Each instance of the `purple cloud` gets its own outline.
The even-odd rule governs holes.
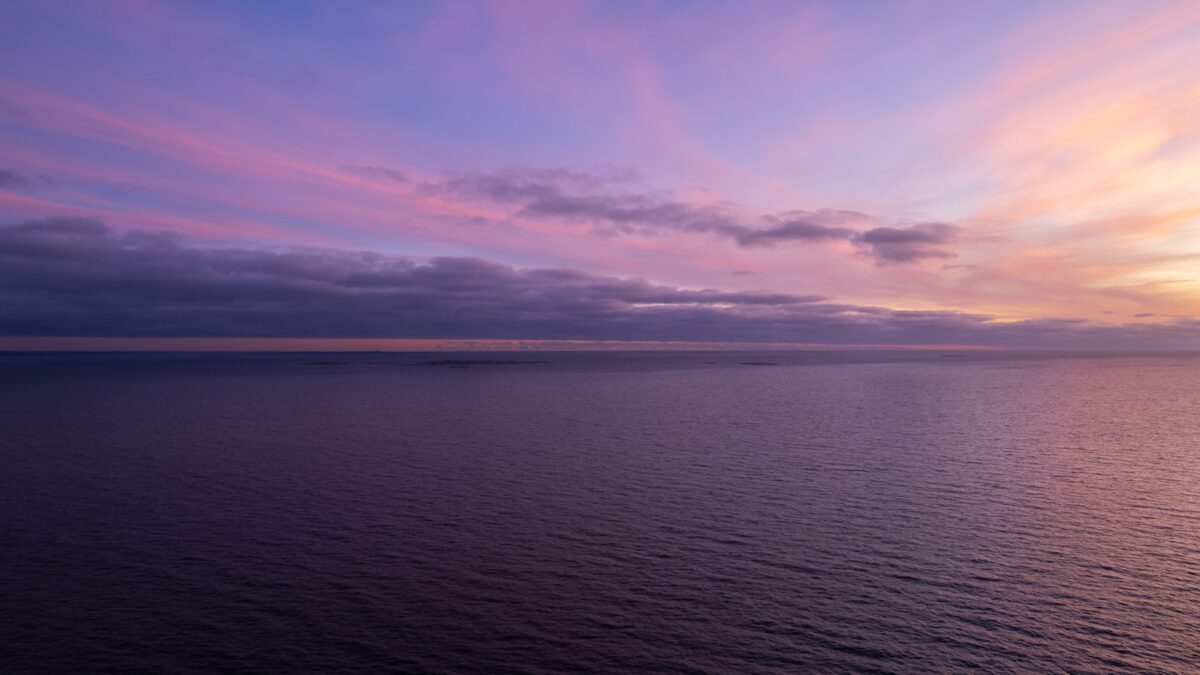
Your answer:
[[[412,180],[407,172],[401,170],[385,167],[354,165],[342,166],[342,170],[353,175],[375,182],[388,182],[402,184],[408,183]]]
[[[939,223],[923,223],[904,227],[877,227],[854,235],[852,240],[880,263],[906,263],[931,258],[954,258],[955,254],[942,248],[954,238],[958,228],[951,225]]]
[[[932,258],[950,258],[956,255],[946,249],[958,228],[937,222],[859,230],[852,226],[875,222],[870,216],[856,211],[831,209],[799,210],[764,216],[751,223],[725,203],[697,205],[675,200],[662,193],[642,193],[616,189],[613,182],[586,172],[563,169],[511,168],[489,172],[461,173],[440,182],[426,183],[425,189],[440,193],[449,193],[521,206],[517,214],[524,217],[557,219],[592,224],[599,233],[653,235],[668,232],[704,233],[730,238],[740,246],[769,248],[789,243],[812,243],[830,241],[849,241],[857,245],[860,251],[880,264],[910,263]]]
[[[664,231],[701,232],[736,237],[745,230],[724,207],[693,205],[673,200],[662,194],[613,191],[612,181],[587,172],[559,169],[509,168],[490,172],[460,173],[440,182],[428,183],[425,188],[435,192],[483,198],[496,202],[520,205],[519,215],[534,218],[554,218],[591,224],[606,233],[631,234],[635,233],[652,234]]]
[[[28,187],[31,183],[30,179],[16,172],[6,169],[0,168],[0,190],[23,188]]]
[[[850,240],[856,235],[855,230],[845,225],[869,219],[863,214],[852,211],[826,209],[815,211],[798,210],[763,218],[770,225],[765,228],[745,228],[735,237],[741,246],[773,246],[781,243],[799,241]]]
[[[436,258],[425,263],[379,253],[323,249],[272,249],[205,246],[170,233],[118,232],[93,219],[51,218],[0,226],[0,333],[9,335],[132,336],[345,337],[658,340],[868,344],[968,344],[1066,348],[1167,347],[1179,348],[1200,346],[1200,320],[1180,319],[1164,324],[1097,325],[1065,318],[1001,324],[984,315],[945,311],[910,312],[835,303],[814,295],[682,288],[567,269],[522,269],[475,258]]]

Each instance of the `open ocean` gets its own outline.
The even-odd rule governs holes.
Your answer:
[[[0,668],[5,672],[713,672],[1194,672],[1200,669],[1200,358],[1185,356],[1075,356],[972,352],[321,354],[0,354]],[[443,360],[538,361],[522,363],[412,365]]]

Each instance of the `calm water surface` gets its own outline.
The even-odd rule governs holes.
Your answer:
[[[995,672],[1193,672],[1200,668],[1200,357],[1055,358],[1033,355],[849,353],[692,354],[395,355],[0,355],[0,659],[6,672],[72,671],[549,672],[910,672],[985,669]],[[462,367],[407,365],[432,358],[510,358],[548,362]]]

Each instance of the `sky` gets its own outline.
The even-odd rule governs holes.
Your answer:
[[[414,340],[421,344],[511,343],[937,345],[1071,349],[1200,349],[1200,3],[1145,0],[725,2],[444,1],[440,2],[32,2],[0,0],[0,348],[85,340],[185,338]]]

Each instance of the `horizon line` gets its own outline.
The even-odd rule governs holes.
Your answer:
[[[1007,347],[987,345],[935,344],[816,343],[658,340],[513,339],[493,339],[349,338],[160,337],[0,336],[0,352],[120,352],[124,351],[199,352],[364,352],[397,351],[438,352],[471,351],[519,352],[526,351],[740,351],[749,350],[766,351],[803,350],[820,351],[857,349],[917,351],[933,350],[980,351],[1006,351]]]

